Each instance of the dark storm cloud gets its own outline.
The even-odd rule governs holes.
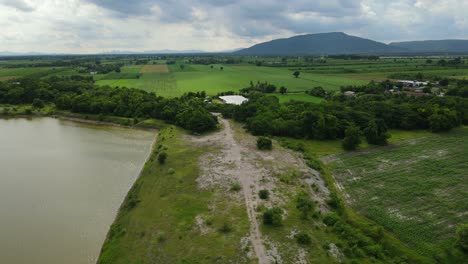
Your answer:
[[[217,17],[216,22],[231,30],[235,34],[242,36],[261,36],[270,35],[282,30],[291,31],[297,33],[310,31],[318,27],[317,23],[322,25],[327,18],[331,18],[335,20],[336,27],[330,24],[325,26],[329,28],[336,28],[347,17],[360,16],[360,1],[350,0],[292,0],[288,1],[280,0],[258,0],[254,1],[248,0],[188,0],[184,1],[166,0],[146,0],[132,1],[118,0],[114,1],[98,0],[85,0],[103,8],[113,11],[116,15],[125,17],[140,16],[156,16],[161,22],[170,23],[199,23],[198,18],[193,15],[193,9],[203,10],[210,17]],[[160,12],[154,12],[156,7]],[[348,21],[347,25],[351,26]]]

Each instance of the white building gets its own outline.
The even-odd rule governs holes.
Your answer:
[[[219,99],[223,101],[223,102],[227,104],[240,105],[245,102],[249,100],[248,99],[242,96],[236,95],[231,95],[227,96],[219,96]]]

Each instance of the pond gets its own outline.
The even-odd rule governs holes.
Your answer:
[[[126,194],[136,179],[151,150],[151,146],[155,136],[154,132],[115,127],[73,122],[50,118],[36,118],[32,119],[0,119],[0,263],[35,263],[42,264],[67,263],[72,264],[95,263],[106,235]]]

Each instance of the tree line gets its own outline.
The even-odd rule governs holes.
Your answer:
[[[192,93],[176,98],[164,98],[152,93],[137,89],[104,87],[95,86],[91,78],[83,78],[78,76],[70,77],[52,77],[48,79],[20,79],[12,81],[0,82],[0,103],[7,104],[30,104],[53,103],[58,109],[77,113],[109,115],[131,118],[154,118],[164,120],[195,132],[200,133],[215,129],[218,121],[206,110],[204,101],[205,93]]]
[[[364,135],[369,143],[382,145],[387,143],[388,136],[387,129],[403,129],[407,130],[424,129],[429,129],[435,132],[447,131],[462,124],[468,125],[468,99],[456,96],[436,97],[415,97],[402,94],[395,95],[391,94],[365,94],[354,97],[339,95],[330,97],[328,101],[318,104],[294,101],[282,105],[276,97],[252,91],[249,96],[249,101],[239,106],[229,105],[222,106],[220,110],[225,117],[246,123],[246,128],[255,135],[268,136],[280,136],[324,140],[330,139],[345,138],[347,134],[353,134]]]

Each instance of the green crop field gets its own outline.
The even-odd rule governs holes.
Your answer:
[[[57,67],[30,67],[28,68],[0,68],[0,77],[4,78],[4,79],[20,77],[25,77],[35,75],[33,76],[39,75],[40,78],[44,75],[51,74],[55,72],[61,71],[63,68]]]
[[[468,127],[463,127],[448,133],[427,135],[419,134],[420,138],[403,141],[387,147],[371,148],[356,152],[338,154],[331,164],[332,172],[337,180],[344,189],[349,204],[359,212],[380,224],[393,233],[405,243],[423,255],[432,256],[441,252],[452,245],[454,241],[456,225],[468,222],[468,177],[466,173],[468,166],[466,159],[468,155]],[[403,139],[418,135],[411,134],[400,137]]]
[[[301,74],[299,78],[294,78],[293,72],[286,68],[259,67],[242,65],[236,66],[226,66],[216,65],[212,68],[208,65],[185,65],[182,70],[179,65],[170,65],[170,73],[142,73],[140,79],[130,78],[129,79],[119,78],[111,79],[112,75],[107,77],[98,75],[96,79],[98,85],[108,85],[113,86],[138,88],[154,92],[158,95],[172,97],[181,95],[187,92],[191,92],[206,91],[208,95],[215,95],[220,92],[231,91],[236,91],[249,86],[250,81],[257,82],[257,81],[272,83],[278,87],[283,86],[287,87],[289,91],[295,92],[308,90],[316,86],[321,86],[329,90],[337,90],[344,85],[349,85],[366,84],[368,81],[332,75],[305,73]],[[133,70],[137,71],[134,65],[130,67],[122,67],[122,73],[129,73]],[[295,99],[300,98],[296,94]],[[223,70],[219,69],[223,66]]]

